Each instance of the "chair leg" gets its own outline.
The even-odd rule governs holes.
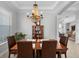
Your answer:
[[[67,58],[67,54],[65,52],[65,58]]]
[[[9,52],[8,58],[10,58],[10,54]]]
[[[61,53],[59,51],[57,54],[58,59],[59,58],[61,58]]]

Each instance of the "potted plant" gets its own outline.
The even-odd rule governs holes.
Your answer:
[[[25,39],[26,34],[24,34],[21,32],[17,32],[16,34],[15,32],[15,36],[16,42],[18,40]]]

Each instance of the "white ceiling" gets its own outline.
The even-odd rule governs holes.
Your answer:
[[[66,10],[69,11],[75,11],[79,10],[79,2],[77,0],[71,7]]]
[[[16,7],[19,9],[32,9],[33,7],[34,1],[12,1],[11,3]],[[51,9],[52,6],[53,8],[59,3],[56,1],[39,1],[37,2],[39,9]]]
[[[38,6],[39,10],[46,10],[50,9],[54,12],[53,13],[55,12],[56,13],[60,12],[63,8],[66,8],[64,7],[70,3],[70,1],[37,1]],[[9,2],[5,2],[7,3],[14,6],[16,8],[20,10],[26,10],[27,8],[27,10],[31,9],[29,10],[33,9],[33,7],[34,1],[7,1]]]
[[[37,2],[39,9],[50,9],[59,8],[63,7],[69,3],[71,1],[37,1]],[[32,9],[33,7],[34,1],[5,1],[7,2],[3,2],[8,4],[11,5],[12,5],[17,8],[22,10],[23,9]]]
[[[75,1],[75,3],[68,8],[65,12],[65,14],[70,13],[74,13],[79,10],[79,1]]]
[[[52,9],[53,12],[57,12],[58,13],[58,12],[63,12],[64,9],[66,9],[69,5],[71,3],[71,1],[37,1],[38,7],[40,9],[44,10],[44,9],[47,10],[47,9]],[[8,7],[15,10],[16,12],[18,8],[18,10],[26,10],[26,9],[29,10],[29,9],[33,9],[33,4],[34,4],[34,1],[0,1],[0,4],[1,6],[3,5],[4,6],[6,7],[6,6]],[[1,4],[2,4],[2,5]]]

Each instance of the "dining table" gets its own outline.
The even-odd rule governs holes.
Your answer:
[[[23,40],[18,40],[22,42],[23,41],[31,41],[32,42],[32,46],[35,54],[36,56],[36,51],[38,50],[42,50],[42,43],[43,41],[47,41],[49,39],[21,39]],[[61,58],[61,51],[66,50],[67,50],[67,47],[66,47],[57,41],[56,52],[60,52],[58,54],[58,58]],[[11,49],[17,50],[18,49],[17,46],[17,42]]]

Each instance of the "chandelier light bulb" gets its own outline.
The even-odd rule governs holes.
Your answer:
[[[33,15],[35,13],[33,9],[32,12]]]
[[[42,15],[43,13],[41,10],[40,14]]]
[[[27,17],[29,17],[29,13],[27,13]]]

